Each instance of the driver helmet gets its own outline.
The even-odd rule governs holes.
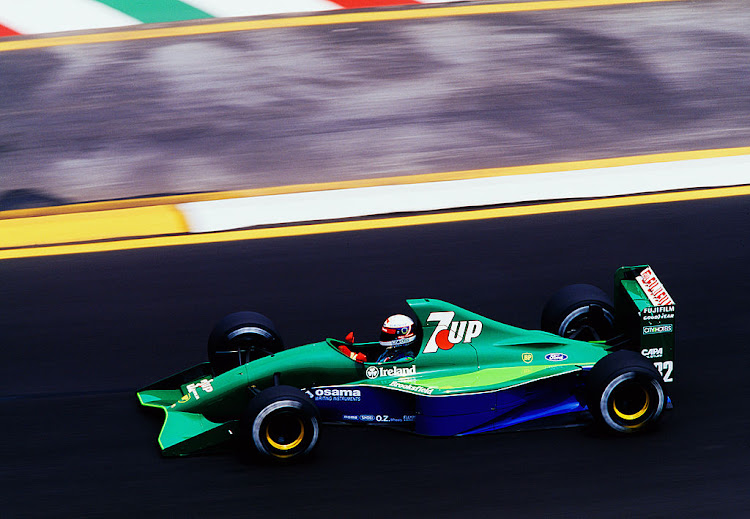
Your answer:
[[[414,328],[414,322],[410,317],[400,314],[389,316],[385,321],[381,329],[380,340],[380,344],[388,349],[393,348],[398,348],[411,346],[414,342],[416,338],[416,334]]]

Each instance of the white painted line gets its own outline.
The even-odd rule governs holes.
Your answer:
[[[0,23],[22,34],[33,34],[76,30],[99,29],[140,24],[140,21],[94,0],[67,0],[63,1],[49,0],[0,0]]]
[[[229,17],[252,16],[292,13],[315,12],[342,9],[340,5],[332,1],[324,0],[181,0],[184,2],[216,17]]]
[[[347,189],[187,203],[176,205],[186,218],[190,232],[210,232],[263,225],[336,219],[404,212],[417,212],[535,201],[603,197],[696,188],[720,187],[750,184],[750,155],[690,160],[662,163],[611,167],[574,171],[534,174],[402,185]]]

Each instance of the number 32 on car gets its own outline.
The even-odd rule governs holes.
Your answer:
[[[673,361],[668,360],[661,362],[662,361],[654,362],[654,365],[661,375],[662,375],[664,382],[672,382]]]

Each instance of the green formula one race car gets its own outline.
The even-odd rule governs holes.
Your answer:
[[[645,265],[621,268],[615,274],[614,303],[602,290],[590,285],[569,285],[553,296],[542,311],[542,331],[527,330],[500,323],[437,299],[408,299],[415,326],[393,329],[403,334],[393,341],[356,343],[351,340],[328,339],[286,350],[272,322],[263,315],[246,311],[229,315],[215,326],[208,340],[208,361],[139,390],[136,395],[142,405],[163,410],[165,417],[158,441],[164,455],[180,457],[231,441],[240,448],[275,460],[296,460],[312,452],[318,441],[323,422],[390,426],[429,436],[463,435],[594,422],[613,433],[629,434],[651,428],[671,404],[665,387],[674,379],[675,304],[651,268]],[[414,349],[409,356],[389,356],[393,343],[407,343]]]

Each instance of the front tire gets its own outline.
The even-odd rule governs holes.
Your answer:
[[[276,353],[284,349],[283,342],[272,321],[264,315],[254,312],[236,312],[226,316],[214,326],[209,337],[207,348],[209,360],[213,368],[215,376],[262,357]]]
[[[317,445],[320,429],[320,418],[318,409],[313,400],[298,388],[280,385],[263,390],[253,398],[240,422],[240,438],[242,450],[246,452],[255,452],[263,458],[281,462],[297,461],[309,455]]]
[[[586,384],[588,408],[597,423],[607,429],[616,433],[629,434],[650,429],[656,425],[666,405],[667,397],[661,376],[651,363],[636,352],[621,350],[601,359],[590,371]]]

